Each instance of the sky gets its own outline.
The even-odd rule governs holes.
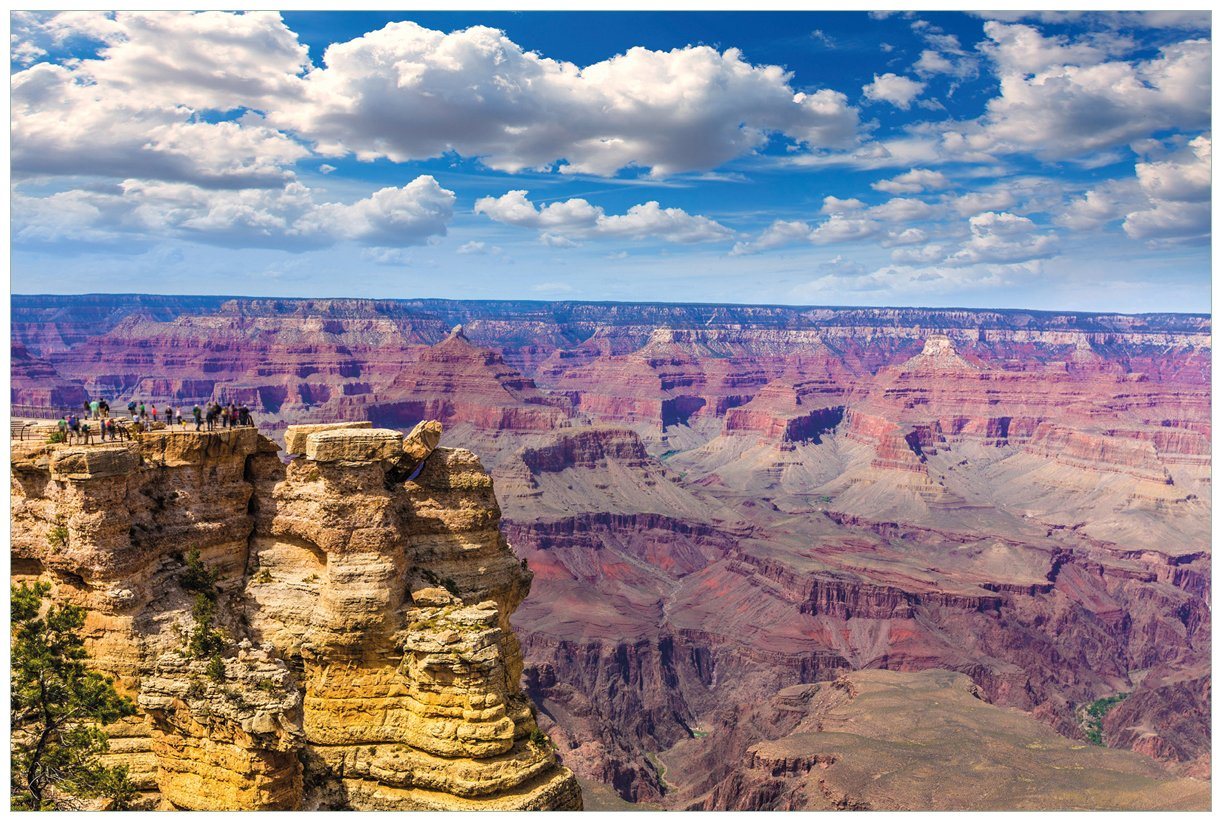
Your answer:
[[[14,293],[141,293],[942,306],[1094,311],[1210,311],[1211,28],[1208,12],[878,13],[852,12],[211,12],[15,12],[11,19],[11,282]]]

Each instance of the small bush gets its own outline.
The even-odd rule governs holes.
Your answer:
[[[532,745],[545,750],[552,746],[550,738],[537,727],[529,734],[529,740]]]
[[[273,578],[269,571],[263,568],[255,577],[255,582],[259,584],[266,584],[272,582]]]
[[[206,672],[209,677],[215,681],[220,682],[224,680],[225,676],[225,668],[223,658],[218,654],[213,654],[210,659],[207,666]]]
[[[1085,706],[1083,714],[1083,723],[1082,727],[1085,735],[1092,744],[1101,746],[1105,744],[1103,737],[1103,719],[1109,711],[1128,696],[1127,691],[1097,700]]]
[[[192,611],[194,626],[188,637],[186,651],[192,656],[198,658],[212,657],[220,653],[225,647],[224,636],[212,626],[216,610],[215,602],[202,593],[196,595]]]
[[[192,549],[183,560],[187,570],[177,578],[183,589],[206,597],[210,600],[215,601],[217,596],[216,583],[218,573],[202,562],[199,549]]]
[[[47,537],[49,542],[53,548],[64,548],[68,546],[69,533],[67,527],[63,525],[55,525],[49,529]]]
[[[47,440],[47,444],[58,444],[66,442],[66,434],[61,431],[55,431],[50,434]]]
[[[190,700],[198,700],[203,698],[206,694],[206,687],[202,680],[193,677],[189,684],[186,693],[186,697]]]

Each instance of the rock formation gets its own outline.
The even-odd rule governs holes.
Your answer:
[[[87,446],[14,443],[12,470],[13,578],[50,580],[56,597],[87,608],[86,639],[95,667],[115,676],[119,689],[137,700],[139,715],[111,729],[111,760],[127,764],[148,805],[169,809],[580,809],[578,786],[534,721],[534,708],[521,688],[522,656],[508,619],[529,591],[531,575],[509,550],[498,529],[499,511],[488,474],[470,451],[437,447],[441,426],[425,422],[408,435],[358,424],[289,428],[290,461],[283,463],[276,445],[250,427],[202,433],[160,430],[138,435],[134,442]]]

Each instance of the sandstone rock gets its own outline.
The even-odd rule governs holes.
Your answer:
[[[288,426],[285,431],[285,451],[290,454],[304,454],[306,450],[306,440],[310,434],[323,431],[354,429],[368,429],[374,427],[369,420],[358,421],[316,424],[301,424]]]
[[[202,465],[211,462],[236,457],[243,459],[257,448],[260,436],[254,427],[222,429],[209,432],[180,429],[169,429],[164,427],[140,434],[138,440],[141,455],[148,463],[169,466]]]
[[[54,449],[50,463],[51,478],[58,480],[85,480],[121,476],[134,470],[140,464],[140,452],[137,446],[129,444],[118,445],[71,446]]]
[[[439,444],[442,433],[442,424],[436,420],[419,422],[404,439],[403,448],[404,454],[413,461],[418,462],[428,457]]]
[[[456,597],[443,588],[435,587],[426,587],[411,591],[412,601],[419,607],[443,607],[449,605],[458,604]]]
[[[387,429],[342,429],[313,432],[306,437],[305,457],[319,463],[394,460],[403,454],[403,436],[400,432]]]
[[[56,597],[86,608],[85,642],[97,668],[116,677],[116,687],[135,699],[141,714],[110,729],[113,742],[107,761],[128,766],[146,804],[168,809],[580,809],[582,800],[574,778],[548,745],[539,745],[530,703],[521,689],[521,654],[508,619],[525,595],[530,580],[497,531],[499,513],[489,477],[471,452],[437,448],[413,482],[403,481],[404,443],[400,433],[364,427],[315,430],[305,436],[306,455],[283,465],[275,448],[252,428],[214,432],[160,431],[142,434],[135,443],[91,447],[37,446],[14,452],[12,553],[15,579],[49,579]],[[215,597],[215,614],[206,628],[220,638],[223,650],[209,659],[184,656],[184,638],[201,629],[193,608],[197,596]],[[192,550],[217,579],[203,594],[183,589]],[[421,426],[411,444],[420,450],[434,449],[439,431],[435,424]]]

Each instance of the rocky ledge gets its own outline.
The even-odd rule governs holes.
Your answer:
[[[359,423],[289,427],[285,463],[278,445],[250,428],[211,432],[149,432],[128,443],[91,447],[12,443],[12,555],[14,580],[45,579],[54,585],[54,597],[87,608],[86,641],[93,660],[141,708],[138,716],[111,728],[111,760],[127,764],[148,808],[205,810],[304,809],[471,810],[581,809],[580,789],[534,721],[535,708],[519,686],[523,661],[508,619],[530,590],[531,573],[513,556],[498,529],[500,515],[490,478],[472,452],[438,447],[441,424],[425,421],[408,435]]]

